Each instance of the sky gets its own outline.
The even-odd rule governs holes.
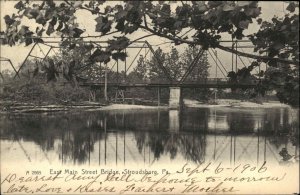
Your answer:
[[[31,49],[33,45],[26,46],[24,45],[13,46],[13,47],[0,45],[0,54],[1,57],[9,58],[16,67],[19,67],[24,60]],[[260,17],[265,20],[269,20],[275,15],[282,16],[286,13],[285,9],[288,4],[282,1],[263,1],[258,3],[262,9]],[[87,31],[82,35],[100,35],[95,32],[95,25],[96,23],[93,18],[94,16],[86,11],[78,11],[77,16],[77,22],[80,24],[78,25]],[[5,26],[3,17],[8,14],[15,13],[17,9],[14,9],[14,6],[17,1],[7,1],[0,0],[1,22],[0,30],[4,30]],[[170,51],[170,50],[174,45],[170,43],[166,44],[161,44],[169,40],[156,36],[152,36],[144,39],[154,46],[152,48],[157,49],[158,45],[166,52]],[[232,54],[230,53],[219,50],[217,50],[218,57],[224,66],[228,72],[231,68],[232,58]],[[218,69],[216,74],[216,66],[214,61],[210,55],[208,55],[211,68],[209,69],[210,77],[215,77],[222,78],[224,77]],[[46,52],[50,49],[46,46],[41,46],[35,48],[32,52],[32,54],[39,57],[43,57]],[[129,56],[127,60],[127,64],[131,64],[139,49],[128,49],[127,51]],[[248,65],[251,63],[252,59],[242,57],[238,59],[238,68],[244,67],[244,64]],[[128,36],[133,39],[132,40],[138,37],[149,34],[143,31],[138,31]],[[244,34],[255,32],[259,27],[254,22],[249,28],[248,33],[246,30]],[[7,69],[12,70],[9,63],[1,61],[0,71]],[[24,24],[31,26],[35,29],[36,24],[28,19],[24,21]],[[105,4],[108,4],[112,6],[116,4],[123,3],[120,1],[109,1]],[[176,47],[180,51],[178,52],[183,52],[184,48],[187,46],[183,44]],[[244,49],[240,48],[239,51],[242,51],[252,53],[253,49],[245,48]],[[230,40],[230,37],[223,36],[221,40]],[[241,46],[248,46],[252,43],[240,43]],[[107,36],[100,39],[105,41],[111,37]],[[107,65],[111,68],[113,66],[114,62],[112,62]],[[119,70],[122,70],[122,63],[119,63]],[[145,55],[146,50],[145,50],[140,53]],[[51,51],[50,55],[55,55],[55,53]],[[132,66],[130,70],[134,68],[135,61]],[[175,2],[171,7],[176,7]],[[116,69],[116,67],[112,68]]]

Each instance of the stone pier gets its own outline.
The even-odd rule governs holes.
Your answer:
[[[169,105],[169,108],[172,109],[178,109],[181,107],[183,100],[182,102],[181,89],[180,87],[170,87]]]

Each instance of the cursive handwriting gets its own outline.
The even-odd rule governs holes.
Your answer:
[[[185,164],[178,169],[173,171],[165,169],[159,170],[143,170],[134,171],[132,168],[131,171],[110,169],[107,171],[101,171],[107,169],[95,169],[91,170],[85,169],[77,169],[59,170],[49,169],[48,174],[43,175],[41,170],[41,175],[23,175],[20,173],[8,173],[1,179],[1,192],[8,194],[15,194],[19,193],[26,194],[66,194],[79,193],[86,194],[91,193],[95,194],[99,193],[106,194],[130,194],[134,193],[141,194],[150,193],[170,194],[174,193],[181,194],[195,194],[204,193],[211,194],[226,193],[228,194],[243,193],[243,189],[239,186],[243,184],[251,185],[252,184],[272,185],[287,180],[287,173],[277,173],[274,171],[270,171],[265,161],[261,165],[241,164],[227,167],[221,163],[214,164],[209,162],[196,165]]]

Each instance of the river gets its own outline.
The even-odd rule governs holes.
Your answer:
[[[299,133],[299,111],[288,108],[241,108],[219,107],[210,107],[208,108],[186,108],[182,111],[174,110],[148,109],[138,110],[119,110],[68,112],[28,114],[10,114],[0,115],[1,135],[1,163],[21,162],[26,163],[37,163],[41,162],[54,165],[60,164],[67,165],[105,165],[109,164],[118,165],[150,165],[162,163],[182,163],[187,162],[196,164],[213,161],[225,161],[233,164],[237,162],[244,161],[255,163],[266,161],[278,164],[283,164],[299,154],[299,141],[297,137]]]

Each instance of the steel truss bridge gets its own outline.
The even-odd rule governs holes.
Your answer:
[[[100,89],[104,87],[115,87],[122,90],[129,88],[166,88],[170,87],[191,88],[240,88],[244,89],[251,88],[255,88],[261,80],[260,78],[250,82],[232,82],[227,78],[228,72],[233,71],[237,72],[238,68],[238,60],[244,67],[248,67],[240,56],[236,54],[232,54],[231,59],[232,59],[231,70],[227,70],[222,62],[219,58],[216,50],[212,49],[206,50],[200,49],[198,53],[187,67],[181,78],[177,79],[171,77],[170,71],[164,65],[153,49],[152,45],[145,41],[138,41],[130,45],[125,49],[125,53],[131,49],[139,49],[135,56],[131,56],[131,59],[126,58],[124,62],[115,61],[111,67],[106,66],[111,70],[108,71],[117,73],[114,78],[109,78],[110,80],[105,83],[105,79],[103,76],[105,71],[102,63],[94,63],[89,66],[85,64],[80,67],[80,71],[85,71],[88,67],[100,65],[100,71],[95,74],[102,75],[103,77],[94,82],[88,79],[79,83],[80,86],[86,87],[90,87],[91,90]],[[145,59],[149,53],[152,55],[155,61],[155,65],[163,72],[165,81],[160,81],[156,82],[154,81],[139,83],[134,83],[130,82],[126,79],[131,68],[135,66],[135,63],[139,55],[143,55]],[[61,41],[50,41],[46,40],[42,43],[34,43],[26,57],[18,69],[15,68],[15,67],[9,59],[5,58],[11,65],[16,73],[14,78],[20,78],[20,72],[26,66],[29,59],[33,58],[42,62],[51,54],[58,55],[62,46],[60,45]],[[216,76],[221,73],[224,78],[211,78],[199,79],[196,81],[189,81],[188,78],[198,64],[200,59],[204,54],[205,52],[208,57],[209,55],[215,64],[210,66],[216,70]],[[239,45],[239,42],[243,42],[247,43],[251,41],[242,40],[240,41],[219,41],[222,42],[232,44],[229,48],[236,49],[251,48],[251,46]],[[104,49],[108,46],[107,41],[89,41],[83,40],[84,43],[94,45],[94,50],[99,48]],[[38,56],[33,52],[38,50],[44,55]],[[247,63],[251,63],[249,58]],[[260,72],[260,65],[259,70]]]

